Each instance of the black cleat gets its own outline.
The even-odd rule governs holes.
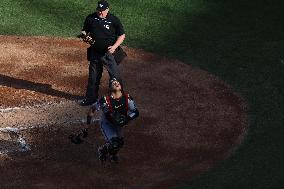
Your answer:
[[[83,99],[80,103],[81,106],[87,106],[91,105],[97,101],[96,99],[91,99],[85,98],[87,99]]]

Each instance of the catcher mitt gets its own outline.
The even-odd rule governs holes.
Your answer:
[[[72,143],[76,144],[80,144],[84,142],[82,138],[86,138],[88,135],[88,130],[86,129],[81,129],[80,131],[74,134],[72,134],[69,136],[69,140],[70,139]]]

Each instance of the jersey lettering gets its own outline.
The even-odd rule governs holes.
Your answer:
[[[110,26],[108,25],[104,25],[105,28],[109,30],[110,28]]]

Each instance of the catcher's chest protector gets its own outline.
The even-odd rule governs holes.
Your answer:
[[[124,93],[122,97],[118,99],[114,99],[110,96],[106,96],[106,101],[109,109],[109,113],[118,112],[126,116],[127,116],[128,108],[128,103],[129,95]]]

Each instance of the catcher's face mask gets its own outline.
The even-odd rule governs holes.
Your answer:
[[[121,91],[122,89],[121,90],[121,86],[120,82],[115,79],[113,80],[111,80],[110,90],[111,89],[113,91]]]

